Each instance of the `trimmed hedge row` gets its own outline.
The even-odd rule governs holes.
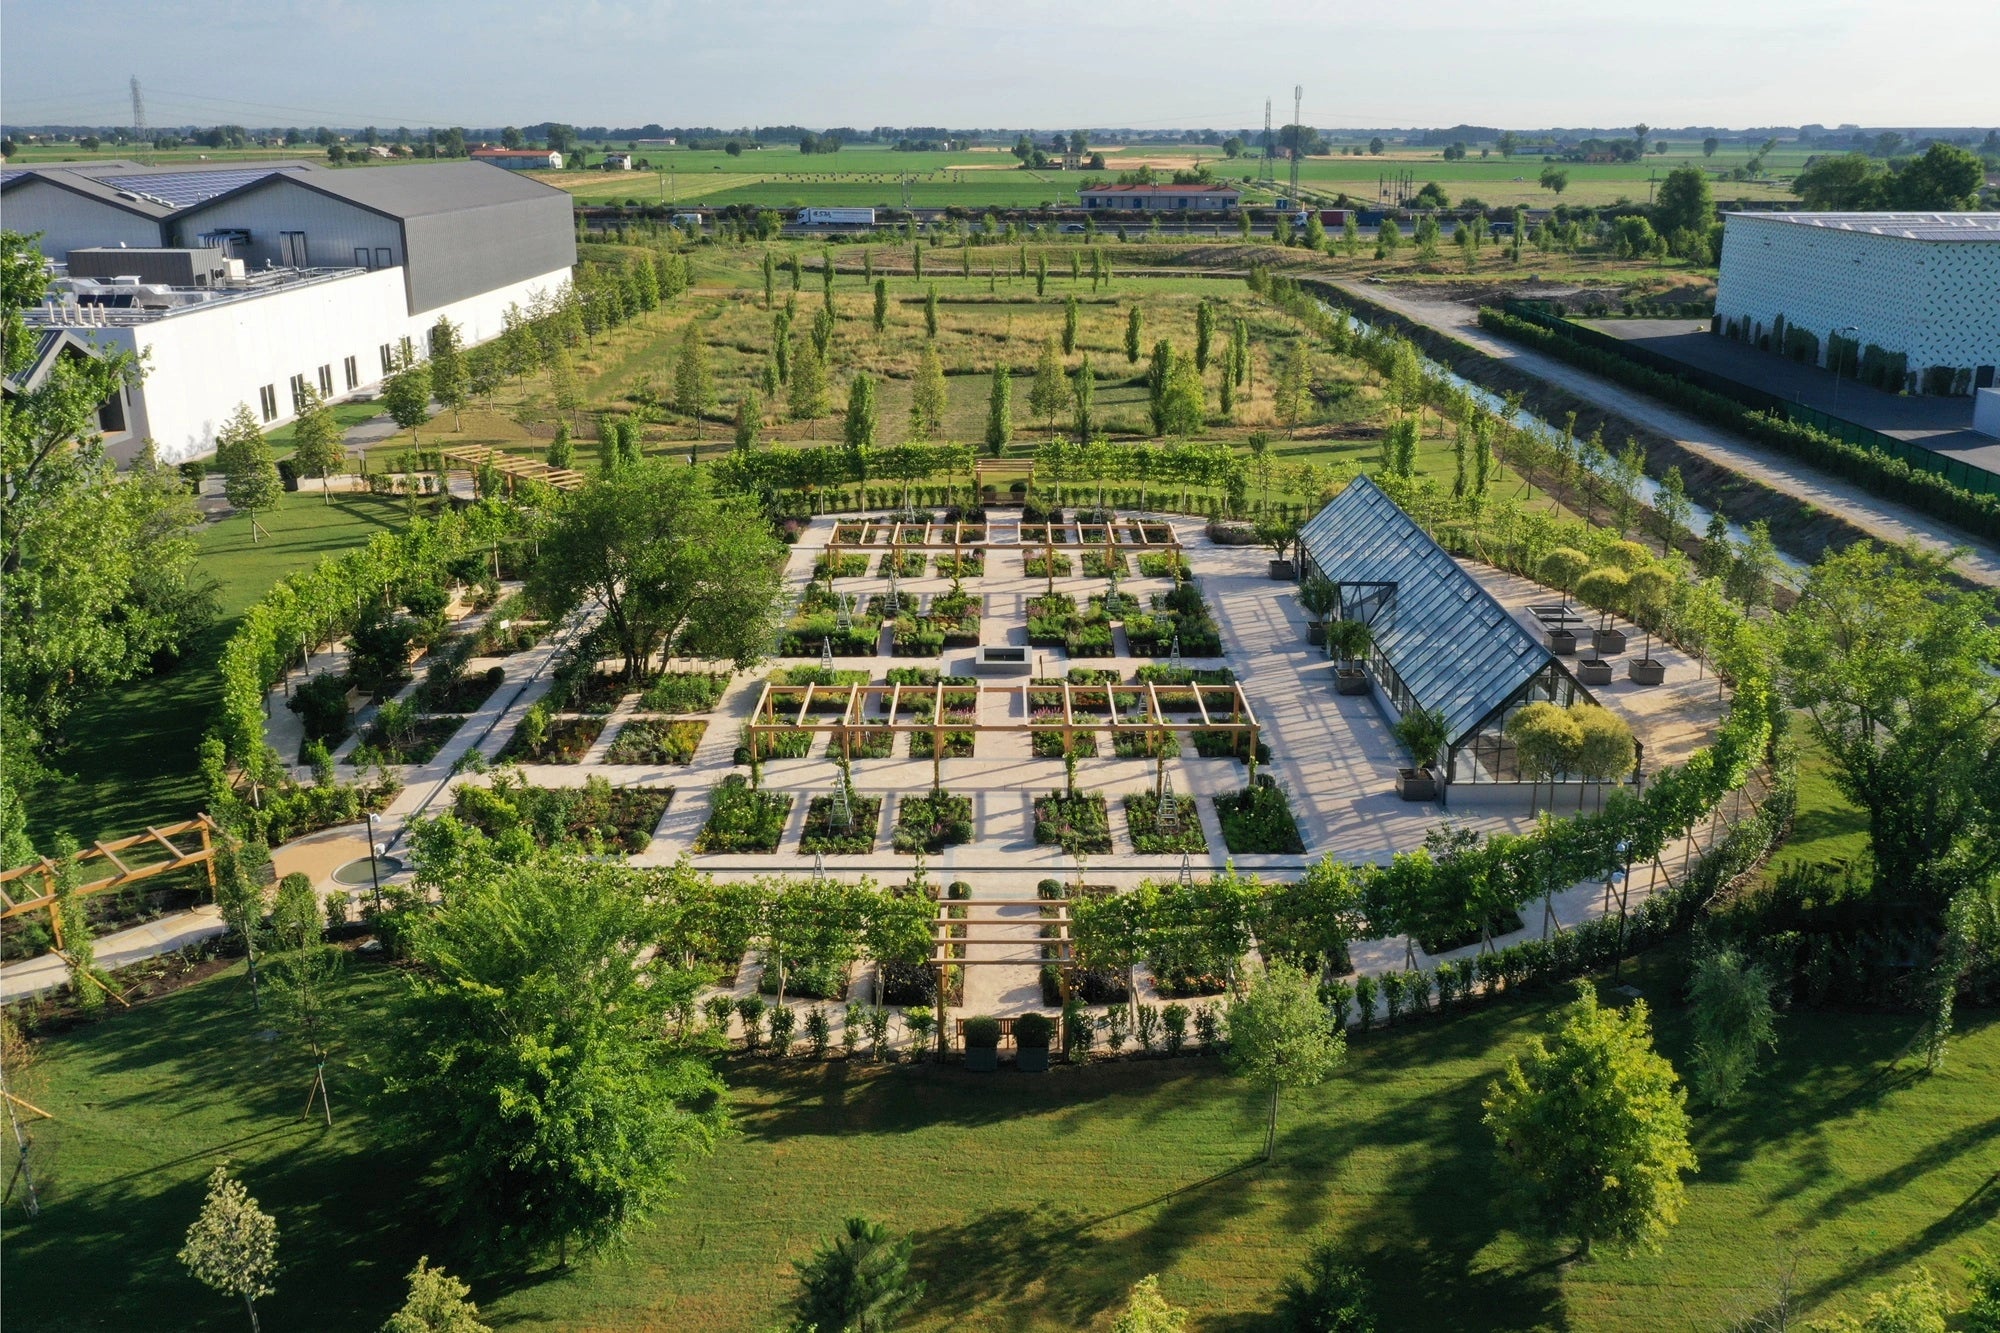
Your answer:
[[[1619,356],[1580,343],[1531,322],[1490,307],[1480,307],[1480,327],[1524,343],[1574,365],[1619,381],[1722,427],[1737,430],[1760,443],[1869,488],[1870,492],[1905,504],[1989,539],[2000,539],[2000,497],[1977,494],[1936,473],[1768,412],[1754,410],[1729,398]]]

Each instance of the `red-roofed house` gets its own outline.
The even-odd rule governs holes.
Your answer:
[[[1241,192],[1237,188],[1219,183],[1184,185],[1162,184],[1112,184],[1083,187],[1079,192],[1082,207],[1087,210],[1201,211],[1225,212],[1239,206]]]

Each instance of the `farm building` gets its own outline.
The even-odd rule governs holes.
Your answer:
[[[601,169],[605,171],[621,171],[633,169],[633,156],[627,152],[610,152],[605,155],[601,164]]]
[[[473,160],[512,170],[531,170],[560,169],[564,166],[563,156],[560,152],[551,150],[481,148],[470,151],[469,157]]]
[[[1834,335],[1878,350],[1869,364],[1893,363],[1900,372],[1901,389],[1962,394],[1993,384],[2000,361],[2000,213],[1728,213],[1716,305],[1719,330],[1755,343],[1826,364]]]
[[[1440,770],[1452,784],[1523,781],[1504,723],[1518,710],[1540,700],[1563,706],[1594,700],[1556,655],[1372,481],[1359,476],[1302,527],[1299,538],[1307,577],[1318,573],[1335,582],[1340,598],[1338,617],[1368,623],[1374,636],[1364,666],[1378,687],[1377,696],[1399,717],[1417,706],[1440,713],[1446,724],[1446,754]]]
[[[170,462],[212,451],[215,432],[241,402],[269,426],[291,418],[308,385],[330,400],[374,389],[406,349],[417,349],[440,317],[450,319],[467,345],[500,335],[507,309],[558,292],[568,281],[575,254],[569,199],[562,191],[476,162],[337,171],[301,162],[150,170],[127,163],[8,170],[0,180],[9,229],[42,232],[40,247],[57,271],[48,304],[27,313],[32,331],[71,334],[84,344],[145,355],[147,370],[106,436],[111,445],[150,437]]]
[[[1238,208],[1242,193],[1234,187],[1218,184],[1175,185],[1163,184],[1112,184],[1082,187],[1078,192],[1082,207],[1087,210],[1175,211],[1181,210],[1223,212]]]

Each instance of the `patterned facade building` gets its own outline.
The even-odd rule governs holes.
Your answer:
[[[1906,389],[1919,388],[1932,368],[1950,368],[1961,391],[1992,385],[2000,358],[2000,213],[1795,213],[1728,213],[1716,305],[1719,326],[1758,344],[1785,329],[1808,332],[1817,340],[1817,359],[1824,365],[1835,334],[1906,358]],[[1772,339],[1772,350],[1783,350],[1781,337]]]

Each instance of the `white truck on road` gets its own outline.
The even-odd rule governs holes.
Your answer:
[[[794,221],[801,226],[833,225],[838,226],[873,226],[875,222],[875,209],[871,208],[800,208]]]

